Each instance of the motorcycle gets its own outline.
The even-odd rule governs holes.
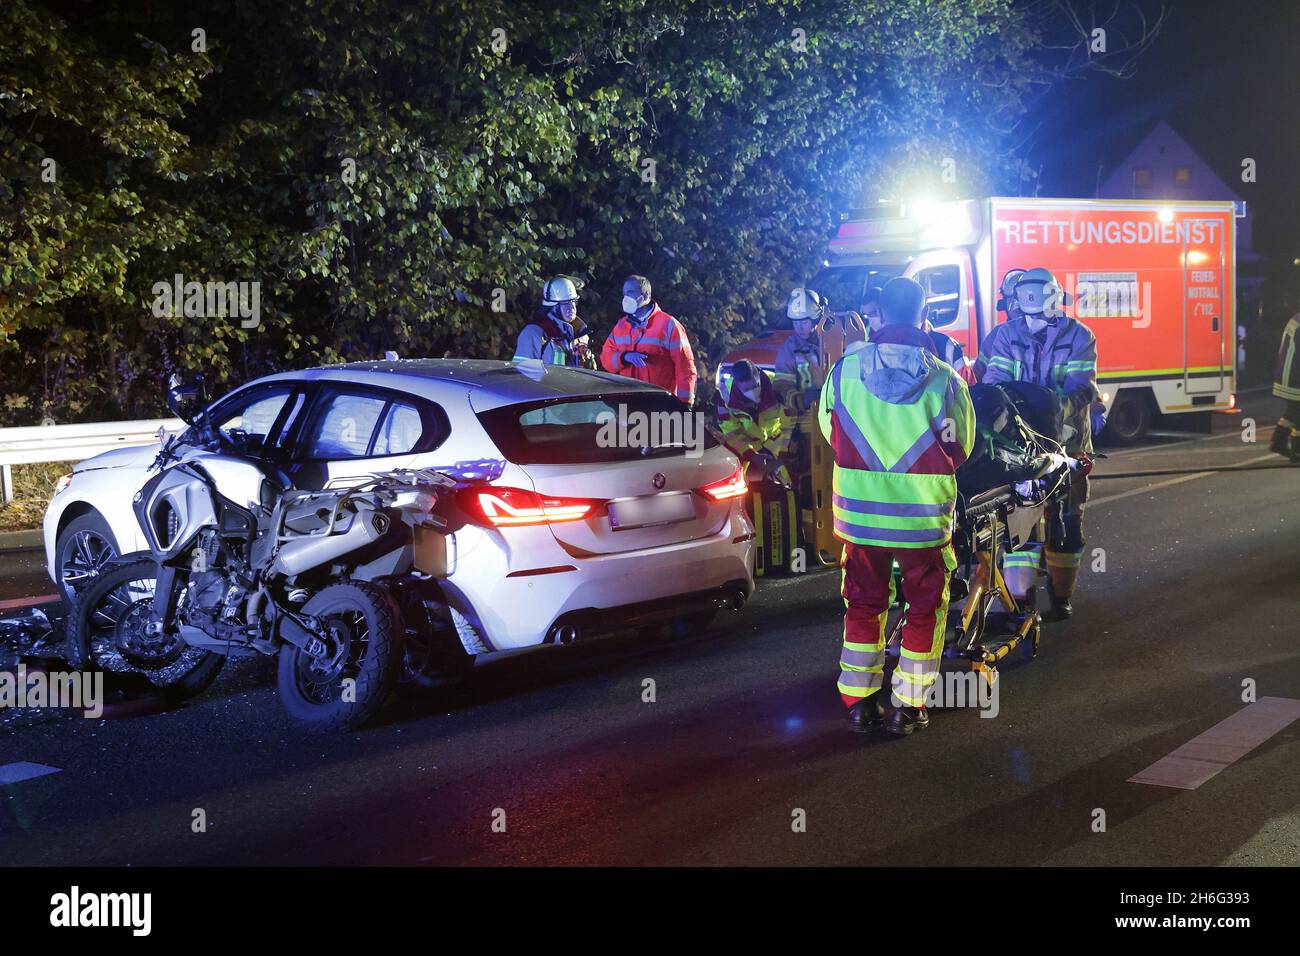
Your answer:
[[[435,513],[439,501],[457,482],[438,471],[403,469],[376,474],[354,486],[320,491],[293,490],[286,476],[241,438],[212,428],[200,412],[188,431],[166,440],[155,464],[157,471],[135,495],[133,507],[150,549],[147,557],[126,556],[80,595],[69,619],[69,655],[74,666],[143,676],[168,704],[199,694],[214,680],[229,655],[278,656],[278,693],[291,718],[313,729],[349,731],[373,718],[407,666],[407,621],[414,607],[429,616],[427,584],[447,574],[446,519]],[[181,456],[182,443],[196,449]],[[180,413],[183,401],[169,402]]]

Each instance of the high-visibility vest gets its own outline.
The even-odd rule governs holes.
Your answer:
[[[728,382],[723,393],[719,395],[716,411],[720,429],[725,445],[738,455],[765,449],[775,455],[781,455],[786,451],[793,428],[793,420],[768,381],[763,383],[758,405],[747,401],[734,382]]]
[[[846,355],[832,370],[822,390],[819,411],[820,425],[834,452],[832,511],[836,536],[855,544],[888,548],[923,548],[944,546],[950,540],[957,495],[955,470],[969,454],[974,442],[975,419],[966,384],[952,369],[921,348],[926,371],[921,389],[913,401],[894,403],[871,392],[862,376],[863,364],[879,346],[869,345]]]

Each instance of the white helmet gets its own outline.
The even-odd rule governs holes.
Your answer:
[[[1022,273],[1015,282],[1015,297],[1021,311],[1028,316],[1042,316],[1049,319],[1062,315],[1062,306],[1073,303],[1073,296],[1063,291],[1055,276],[1046,268],[1035,268]]]
[[[807,320],[816,321],[820,319],[825,308],[825,303],[821,296],[814,290],[806,288],[796,288],[791,291],[787,306],[787,317],[791,320]]]
[[[565,275],[559,275],[548,280],[544,285],[542,295],[543,305],[550,307],[562,302],[576,301],[580,298],[577,284],[573,278]]]

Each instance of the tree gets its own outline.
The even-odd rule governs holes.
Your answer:
[[[223,386],[284,365],[375,357],[388,347],[410,355],[505,356],[546,275],[565,271],[586,277],[583,314],[600,332],[617,317],[618,288],[627,273],[649,274],[665,307],[685,321],[700,352],[715,359],[808,276],[838,210],[908,188],[977,196],[1003,183],[1015,165],[1003,154],[1005,135],[1034,96],[1053,81],[1052,65],[1034,60],[1052,11],[1026,18],[1006,0],[593,0],[580,9],[534,0],[207,0],[130,12],[128,6],[10,0],[0,17],[0,107],[4,112],[0,231],[11,251],[0,271],[0,372],[9,384],[8,421],[159,412],[161,371],[199,367]],[[258,282],[261,322],[254,328],[231,317],[173,315],[156,307],[154,288],[180,274],[189,282]],[[57,164],[54,182],[40,176],[46,157]]]

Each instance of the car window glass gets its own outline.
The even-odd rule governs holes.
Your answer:
[[[955,265],[944,265],[923,270],[917,277],[926,290],[929,307],[929,321],[936,329],[953,324],[958,318],[960,302],[960,268]]]
[[[234,411],[226,409],[216,427],[228,437],[237,431],[241,431],[250,438],[264,443],[275,423],[289,396],[289,391],[285,389],[269,394],[263,391],[251,397],[247,404],[239,403]]]
[[[377,435],[372,455],[377,456],[407,454],[412,452],[418,444],[423,434],[423,424],[419,411],[412,405],[401,402],[392,402]]]
[[[329,398],[324,413],[318,416],[308,443],[308,457],[315,459],[332,459],[366,457],[373,434],[387,403],[386,399],[371,395],[336,393]]]

